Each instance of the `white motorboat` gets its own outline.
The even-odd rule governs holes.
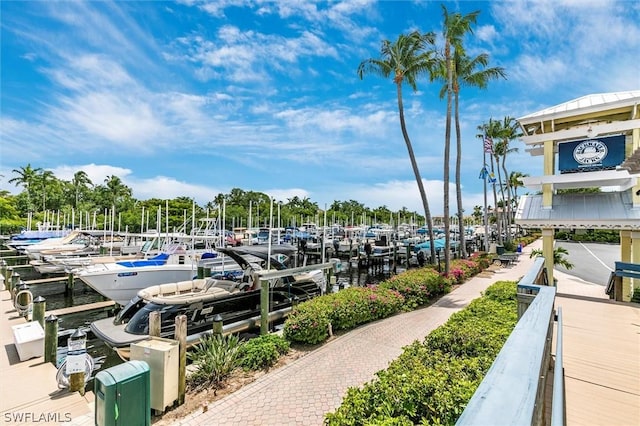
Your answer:
[[[72,271],[75,276],[99,293],[121,305],[126,305],[141,289],[160,284],[190,280],[196,277],[198,266],[207,267],[214,273],[241,269],[236,262],[225,256],[218,256],[217,252],[209,251],[200,253],[188,252],[182,245],[174,245],[164,252],[149,258],[100,263],[95,263]]]

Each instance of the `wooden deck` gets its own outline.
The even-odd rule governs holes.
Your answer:
[[[614,302],[608,299],[559,293],[556,298],[555,307],[562,307],[564,324],[564,361],[566,400],[566,419],[568,425],[640,425],[640,305]],[[562,282],[558,290],[562,292]],[[555,342],[552,350],[555,354]]]
[[[66,390],[58,390],[55,377],[57,370],[51,363],[45,363],[43,357],[35,358],[21,362],[14,344],[12,326],[25,323],[25,319],[18,316],[12,305],[9,293],[3,289],[0,293],[0,344],[2,348],[0,355],[0,424],[18,424],[23,425],[68,424],[73,419],[90,413],[90,397],[85,398],[78,393],[71,393]]]

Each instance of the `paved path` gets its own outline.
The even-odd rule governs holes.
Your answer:
[[[199,410],[173,424],[180,425],[258,425],[262,426],[277,425],[322,425],[325,413],[334,411],[340,404],[348,388],[361,385],[373,379],[376,372],[387,367],[389,363],[400,355],[403,347],[417,340],[421,340],[433,330],[445,322],[455,312],[465,307],[492,283],[502,280],[519,280],[528,270],[534,261],[528,257],[532,248],[540,248],[542,242],[538,241],[526,247],[519,261],[515,265],[498,270],[490,277],[475,277],[442,298],[432,306],[365,325],[330,341],[317,350],[277,370],[273,371],[230,395],[209,405],[206,411]]]

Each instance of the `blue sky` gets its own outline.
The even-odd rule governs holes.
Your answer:
[[[442,3],[452,12],[482,11],[467,46],[469,54],[489,53],[492,65],[504,67],[508,80],[492,82],[487,90],[463,89],[460,100],[463,142],[463,194],[466,213],[483,202],[482,181],[478,177],[482,162],[482,145],[476,137],[477,126],[489,120],[521,116],[589,94],[640,89],[640,3],[629,1],[592,1],[582,0],[469,2],[395,1],[300,1],[187,0],[181,1],[94,1],[88,2],[0,1],[1,23],[0,188],[16,193],[21,190],[6,181],[15,175],[10,171],[28,164],[53,171],[58,178],[70,179],[77,170],[85,170],[96,185],[112,174],[121,178],[139,199],[191,196],[201,205],[234,187],[266,193],[283,202],[294,196],[307,197],[322,207],[336,200],[356,200],[372,208],[384,205],[395,211],[403,207],[422,212],[417,188],[399,125],[395,87],[391,80],[372,75],[360,80],[355,71],[362,60],[379,56],[381,41],[413,30],[434,31],[441,36]],[[408,129],[434,215],[442,213],[444,120],[447,105],[437,97],[441,84],[418,81],[418,91],[403,90]],[[507,168],[534,176],[542,174],[542,157],[530,157],[518,141],[519,153],[509,157]]]

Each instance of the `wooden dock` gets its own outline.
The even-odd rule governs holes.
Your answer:
[[[608,299],[559,293],[556,298],[555,307],[562,307],[564,326],[564,359],[566,402],[566,417],[568,425],[623,425],[640,424],[640,308],[638,304],[615,302]],[[562,281],[559,286],[562,292]]]
[[[25,319],[18,316],[11,302],[9,293],[3,289],[0,293],[0,344],[3,348],[0,354],[0,424],[40,425],[55,424],[68,424],[73,419],[87,415],[91,412],[90,408],[93,404],[90,392],[84,397],[77,392],[71,393],[66,390],[58,389],[55,377],[57,370],[51,363],[45,363],[43,357],[34,358],[21,362],[14,344],[12,326],[25,323]]]

